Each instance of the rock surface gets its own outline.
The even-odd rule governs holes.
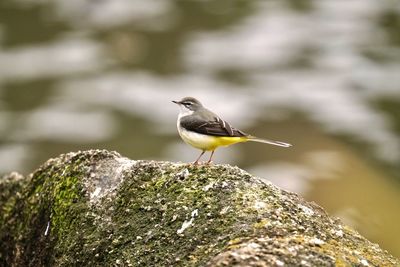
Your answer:
[[[316,204],[307,202],[295,194],[284,191],[269,183],[265,183],[238,168],[227,165],[196,166],[166,162],[128,160],[113,152],[93,150],[84,152],[70,153],[50,160],[32,174],[25,178],[15,172],[0,179],[0,266],[215,266],[400,266],[399,261],[336,219],[330,217]]]

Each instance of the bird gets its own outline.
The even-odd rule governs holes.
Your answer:
[[[184,142],[202,151],[198,158],[192,163],[195,165],[199,164],[199,161],[206,151],[211,151],[211,154],[207,164],[212,163],[212,158],[216,149],[222,146],[228,146],[233,144],[251,141],[269,144],[284,147],[291,147],[292,145],[287,143],[260,138],[246,133],[233,127],[227,122],[211,111],[204,107],[200,101],[193,97],[185,97],[179,101],[171,101],[180,107],[180,110],[177,121],[177,128],[180,136]]]

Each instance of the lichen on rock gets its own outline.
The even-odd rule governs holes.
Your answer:
[[[32,174],[25,178],[15,173],[0,179],[0,266],[40,266],[44,265],[65,266],[77,265],[90,266],[399,266],[399,261],[336,219],[330,217],[316,204],[307,202],[296,195],[280,189],[270,183],[266,183],[238,168],[227,165],[195,166],[188,164],[152,161],[134,161],[121,157],[118,153],[101,150],[92,150],[62,155],[47,162]]]

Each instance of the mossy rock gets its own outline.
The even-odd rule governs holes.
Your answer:
[[[50,160],[32,174],[25,178],[15,172],[0,179],[0,266],[400,266],[399,261],[336,219],[330,217],[316,204],[307,202],[295,194],[284,191],[271,184],[266,183],[238,168],[227,165],[199,166],[178,163],[149,161],[135,161],[122,157],[118,153],[99,150],[93,150],[84,152],[70,153]]]

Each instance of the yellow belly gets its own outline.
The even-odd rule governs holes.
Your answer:
[[[215,149],[220,146],[228,146],[237,143],[249,141],[247,137],[218,137],[191,132],[188,131],[182,128],[178,128],[179,133],[182,139],[188,144],[194,147],[202,150],[211,151]]]

